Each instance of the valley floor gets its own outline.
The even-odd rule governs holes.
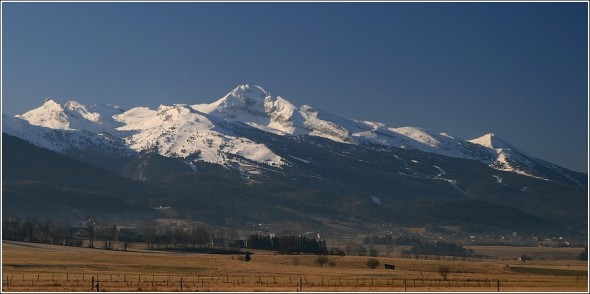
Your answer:
[[[244,261],[243,255],[227,255],[201,254],[143,250],[141,244],[134,244],[128,252],[9,241],[2,241],[2,292],[38,291],[43,292],[75,291],[80,292],[96,291],[97,283],[100,291],[161,292],[177,291],[256,292],[314,291],[319,292],[425,292],[429,291],[438,292],[520,292],[588,292],[588,262],[569,259],[548,259],[523,262],[510,260],[447,261],[406,259],[395,257],[376,257],[382,265],[372,270],[367,265],[368,256],[328,256],[329,262],[321,267],[316,262],[319,257],[312,255],[280,255],[270,252],[253,250],[252,261]],[[445,281],[439,272],[440,266],[447,266],[450,271]],[[395,264],[395,270],[385,269],[383,264]],[[508,254],[510,249],[502,246],[501,251]],[[496,248],[485,247],[486,252]]]

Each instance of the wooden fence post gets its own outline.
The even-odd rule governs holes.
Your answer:
[[[92,276],[91,287],[91,292],[93,290],[94,286],[94,275]]]
[[[501,280],[497,279],[497,292],[500,292],[500,281]]]

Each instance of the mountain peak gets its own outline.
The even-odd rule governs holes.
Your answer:
[[[469,142],[493,149],[514,149],[514,147],[510,144],[504,140],[493,133],[488,133],[480,137],[470,140],[468,140]]]
[[[41,107],[42,109],[49,110],[63,111],[63,107],[57,102],[51,98],[46,98],[44,101],[44,102]]]
[[[244,115],[259,117],[267,117],[265,105],[272,100],[271,93],[258,85],[242,84],[235,88],[222,98],[210,104],[198,105],[193,106],[196,110],[206,113],[214,114],[226,119],[231,119],[233,120]]]
[[[271,93],[260,86],[259,85],[245,84],[241,84],[243,85],[239,85],[229,93],[238,96],[245,95],[252,96],[257,96],[265,98],[263,97],[271,96]],[[252,95],[247,95],[250,94]]]
[[[16,117],[23,119],[29,122],[30,124],[40,126],[56,129],[70,129],[68,118],[63,107],[58,103],[51,98],[47,98],[41,106],[35,109],[33,109],[21,115],[16,115]]]
[[[160,105],[157,110],[156,115],[162,117],[166,120],[177,119],[188,116],[192,113],[196,113],[194,109],[185,104],[173,104],[172,106]]]
[[[247,126],[278,135],[313,136],[326,138],[337,142],[378,148],[382,146],[416,150],[451,157],[478,160],[498,170],[515,172],[536,177],[534,167],[539,166],[538,161],[492,133],[470,140],[464,140],[445,133],[437,133],[416,127],[390,127],[383,123],[349,119],[306,105],[298,107],[283,97],[276,95],[258,85],[242,84],[229,91],[226,95],[212,103],[192,105],[180,104],[162,105],[155,110],[144,107],[137,107],[128,111],[112,105],[84,105],[76,101],[69,101],[62,105],[48,97],[40,107],[16,116],[31,125],[43,127],[21,136],[38,141],[40,145],[55,146],[53,150],[64,150],[76,145],[87,146],[89,142],[103,142],[101,138],[116,138],[114,147],[132,150],[146,150],[157,145],[162,155],[183,157],[198,151],[202,154],[200,158],[212,162],[223,163],[229,160],[220,154],[229,152],[259,162],[272,162],[277,165],[281,165],[280,157],[262,143],[255,142]],[[12,129],[14,134],[20,134],[18,123],[25,124],[19,120],[10,120],[3,116],[3,120],[16,125]],[[44,134],[54,132],[68,135],[62,138],[57,136],[48,141]],[[242,130],[247,131],[243,137],[238,138]],[[549,163],[540,163],[545,167]],[[557,166],[554,170],[561,171]]]
[[[220,101],[219,107],[224,108],[246,108],[258,110],[257,108],[262,105],[264,109],[264,103],[266,99],[271,97],[271,93],[258,85],[254,85],[244,84],[245,85],[240,85],[234,89],[224,97]]]
[[[64,108],[72,111],[77,110],[82,110],[87,111],[86,108],[86,106],[76,101],[68,101],[64,106]]]

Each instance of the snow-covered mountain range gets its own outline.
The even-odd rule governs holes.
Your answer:
[[[67,154],[73,150],[91,150],[111,154],[128,156],[143,151],[154,151],[163,156],[181,158],[191,161],[198,160],[224,165],[241,162],[235,156],[261,164],[281,168],[294,158],[284,158],[273,152],[266,142],[249,138],[240,132],[248,126],[280,136],[316,136],[342,143],[374,148],[393,147],[482,162],[492,168],[546,180],[552,180],[546,171],[568,178],[575,184],[582,185],[567,175],[568,170],[531,156],[492,134],[487,134],[471,140],[460,139],[445,133],[437,133],[415,127],[391,127],[382,123],[344,118],[307,105],[297,106],[284,98],[255,85],[241,85],[213,103],[189,105],[185,104],[162,105],[155,109],[140,107],[125,110],[113,105],[98,105],[86,106],[74,101],[70,101],[62,105],[49,98],[40,107],[13,117],[3,115],[2,131],[48,149]]]

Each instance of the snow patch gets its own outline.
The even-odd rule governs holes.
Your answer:
[[[380,198],[373,196],[371,196],[372,201],[377,204],[381,205],[381,201]]]
[[[290,157],[296,160],[303,162],[307,164],[311,162],[308,160],[303,159],[298,157],[296,157],[292,155],[287,155]]]
[[[502,180],[503,182],[502,178],[496,175],[491,175],[496,179],[497,183],[502,184]]]
[[[435,167],[439,172],[439,174],[437,174],[437,177],[441,177],[441,176],[446,174],[446,171],[439,167],[435,165],[432,167]]]

